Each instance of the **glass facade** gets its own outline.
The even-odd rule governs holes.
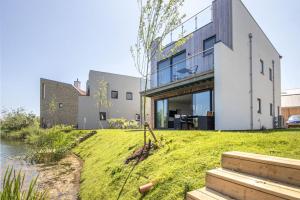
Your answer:
[[[155,123],[155,127],[159,129],[163,129],[168,128],[168,101],[169,100],[166,99],[162,100],[156,101],[156,106]]]
[[[186,68],[186,53],[184,52],[172,57],[172,62],[173,72],[173,76],[172,74],[173,81],[182,79],[183,78],[187,76],[185,75],[189,72],[188,71]]]
[[[193,115],[196,116],[207,116],[207,112],[213,111],[212,110],[212,92],[210,91],[204,91],[206,92],[202,92],[193,94]]]
[[[166,84],[171,82],[171,66],[170,59],[165,59],[167,60],[162,61],[159,63],[158,64],[158,74],[157,72],[158,85],[161,85]]]

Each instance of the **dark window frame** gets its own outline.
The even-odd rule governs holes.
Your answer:
[[[269,68],[269,80],[272,81],[273,81],[273,72],[272,68]]]
[[[112,90],[111,93],[111,99],[118,99],[118,91],[114,90]],[[114,97],[114,95],[112,94],[116,93],[116,97]]]
[[[270,103],[270,116],[273,116],[273,105],[274,104]]]
[[[265,65],[264,67],[264,62],[261,58],[260,61],[261,68],[260,72],[263,76],[264,75]]]
[[[258,108],[257,113],[261,114],[262,112],[261,99],[259,98],[257,98]]]
[[[159,65],[164,62],[168,60],[169,62],[170,73],[170,77],[168,78],[170,78],[170,82],[173,82],[171,81],[172,79],[172,72],[173,74],[172,70],[172,66],[171,57],[167,57],[169,58],[166,58],[162,60],[158,61],[156,67],[157,65],[156,69],[157,73],[156,79],[157,77],[157,84],[158,86],[163,85],[165,84],[161,84],[159,80],[161,79],[159,79],[160,75],[160,71],[162,70],[159,69]],[[167,67],[163,69],[163,70],[167,69]]]
[[[102,121],[106,121],[107,117],[106,119],[107,115],[106,117],[106,112],[99,112],[99,120]]]
[[[141,121],[141,117],[140,114],[136,114],[135,117],[136,122],[137,121]]]
[[[214,44],[216,44],[216,35],[214,35],[210,37],[203,40],[203,57],[207,56],[213,53],[213,49],[210,48],[206,49],[205,45],[207,41],[215,39],[214,40]],[[211,50],[208,50],[209,49]]]
[[[159,79],[159,71],[160,73],[159,65],[164,62],[168,60],[169,61],[170,75],[170,80],[169,84],[170,83],[174,81],[173,78],[173,65],[177,63],[173,63],[173,58],[181,54],[186,54],[186,49],[182,49],[184,50],[178,52],[173,55],[172,55],[169,57],[161,60],[157,62],[156,67],[157,65],[156,69],[157,73],[156,79],[157,77],[157,84],[158,86],[163,85],[165,84],[160,84]],[[163,70],[167,69],[167,67],[164,69]],[[188,56],[186,55],[185,55],[186,57]]]
[[[133,93],[131,92],[126,92],[126,100],[133,100]],[[131,98],[128,98],[128,95],[131,95]]]

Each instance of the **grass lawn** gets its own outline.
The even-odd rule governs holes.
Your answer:
[[[163,139],[164,146],[158,150],[154,151],[151,156],[137,165],[134,169],[126,184],[119,199],[183,199],[186,192],[192,190],[203,187],[205,183],[204,177],[207,170],[219,167],[220,163],[221,153],[228,151],[240,151],[256,153],[300,159],[300,129],[292,129],[294,130],[255,132],[249,133],[241,132],[220,132],[198,131],[155,131],[158,138]],[[85,162],[83,168],[81,179],[80,195],[83,200],[94,199],[116,199],[133,164],[125,165],[124,161],[135,149],[143,144],[143,138],[142,131],[118,130],[99,130],[98,133],[74,149],[74,152],[80,155]],[[156,181],[157,183],[153,189],[143,197],[138,193],[138,187],[151,181]]]

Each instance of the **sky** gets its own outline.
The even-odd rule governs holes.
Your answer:
[[[129,49],[135,42],[138,20],[137,0],[23,0],[0,0],[0,72],[1,78],[0,82],[1,108],[13,108],[22,107],[39,115],[39,83],[40,77],[70,83],[77,79],[81,80],[84,87],[90,69],[135,76],[140,76],[134,67],[132,58]],[[283,57],[281,65],[282,77],[282,89],[295,88],[300,88],[300,65],[298,59],[300,55],[300,0],[242,0],[271,41]],[[194,15],[198,11],[210,4],[211,0],[186,0],[182,12],[186,13],[187,17]]]

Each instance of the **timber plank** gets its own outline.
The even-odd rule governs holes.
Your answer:
[[[240,173],[235,172],[230,170],[220,168],[208,171],[206,178],[206,186],[211,189],[234,198],[244,200],[256,200],[260,199],[269,200],[300,200],[300,188],[295,186],[288,185],[276,183],[265,179],[252,176]]]
[[[204,188],[192,191],[187,193],[187,200],[235,200],[227,196],[221,194],[215,191],[205,187]]]
[[[253,175],[262,177],[281,182],[298,186],[300,186],[300,160],[296,160],[292,159],[268,156],[256,154],[237,152],[226,152],[228,153],[223,153],[222,158],[222,166],[223,168]]]

